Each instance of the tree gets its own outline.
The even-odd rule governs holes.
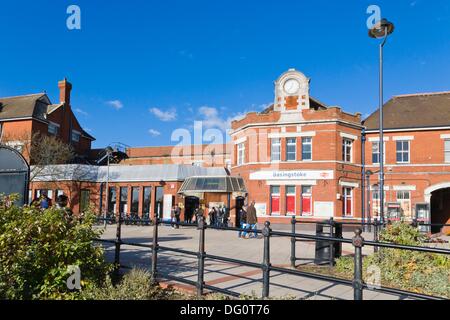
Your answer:
[[[49,174],[48,166],[52,166],[70,163],[74,159],[75,155],[72,146],[64,142],[57,137],[42,134],[38,132],[32,134],[25,132],[13,135],[7,135],[2,138],[2,142],[6,145],[10,145],[13,143],[20,142],[20,150],[29,163],[32,167],[30,181],[32,181],[42,173],[45,168],[47,177]],[[52,173],[59,176],[60,172],[59,172]]]

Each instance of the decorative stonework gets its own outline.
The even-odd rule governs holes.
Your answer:
[[[274,110],[284,113],[289,112],[293,112],[297,113],[303,110],[307,110],[310,108],[309,97],[309,87],[310,79],[308,78],[302,73],[291,68],[290,70],[281,75],[279,79],[275,83],[275,97]]]

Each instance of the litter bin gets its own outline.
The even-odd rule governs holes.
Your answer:
[[[335,265],[335,259],[336,259],[342,256],[342,243],[325,240],[316,240],[315,245],[315,255],[314,264],[318,265],[331,264]],[[316,225],[316,236],[331,237],[342,238],[343,232],[343,224],[327,220]]]

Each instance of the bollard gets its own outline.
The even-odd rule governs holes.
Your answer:
[[[119,216],[119,217],[116,230],[115,249],[115,259],[114,261],[116,275],[119,272],[120,268],[120,260],[121,240],[121,233],[122,219],[120,215]]]
[[[357,229],[355,232],[355,236],[352,240],[352,243],[355,249],[354,262],[354,277],[353,281],[354,295],[354,300],[363,300],[363,269],[362,248],[364,245],[364,239],[361,235],[363,230]]]
[[[379,226],[378,219],[374,219],[374,242],[378,242],[379,240],[378,241],[379,234],[378,236],[379,232]],[[374,248],[374,252],[378,252],[378,246],[375,246]]]
[[[153,228],[152,250],[152,254],[151,275],[151,281],[152,285],[157,283],[157,254],[159,246],[158,243],[158,232],[159,218],[155,217]]]
[[[205,220],[203,216],[199,216],[198,226],[198,230],[200,230],[199,240],[198,263],[198,269],[197,292],[197,297],[199,298],[203,296],[204,284],[205,286],[204,279],[204,266],[206,253],[205,252],[205,228],[206,230]]]
[[[290,259],[291,263],[291,268],[296,268],[296,239],[295,235],[296,231],[296,224],[297,222],[295,216],[293,216],[291,220],[291,224],[292,228],[291,231],[294,236],[291,237],[291,255]]]
[[[262,298],[265,299],[269,298],[270,280],[270,271],[271,267],[270,258],[270,239],[271,233],[270,222],[266,220],[264,230],[263,228],[262,233],[264,237],[264,251],[262,268],[263,272],[263,285]]]
[[[330,254],[329,255],[329,263],[330,267],[332,267],[336,264],[334,263],[335,251],[335,242],[330,240],[329,250]],[[335,236],[334,231],[335,223],[333,218],[330,218],[329,220],[330,232],[330,237],[332,238]]]

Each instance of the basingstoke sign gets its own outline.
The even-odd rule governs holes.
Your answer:
[[[320,171],[306,170],[296,170],[292,171],[261,171],[250,174],[250,180],[330,180],[334,179],[334,172],[331,170]]]

